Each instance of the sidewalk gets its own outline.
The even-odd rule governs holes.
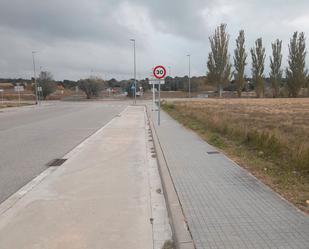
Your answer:
[[[275,248],[286,249],[309,249],[309,217],[298,210],[246,171],[221,154],[207,154],[216,150],[193,133],[182,126],[171,118],[165,113],[161,111],[161,126],[157,127],[157,113],[153,114],[153,122],[172,177],[192,235],[197,249],[240,249],[244,248],[255,249]]]
[[[157,167],[156,159],[152,157],[151,150],[153,146],[149,137],[147,120],[144,106],[131,106],[75,149],[65,156],[68,160],[60,166],[50,168],[0,205],[0,249],[144,249],[160,249],[165,241],[171,238],[171,234],[163,194],[158,189],[162,189]],[[154,218],[153,224],[149,221]]]

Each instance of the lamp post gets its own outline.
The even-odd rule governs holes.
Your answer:
[[[190,59],[191,55],[190,54],[186,55],[188,56],[189,64],[189,90],[188,88],[189,92],[189,98],[191,98],[191,64]]]
[[[129,40],[133,42],[134,56],[134,104],[136,104],[136,90],[137,86],[136,81],[136,50],[135,39],[131,39]]]
[[[36,73],[35,60],[35,56],[34,56],[36,52],[34,51],[32,51],[33,66],[34,68],[34,78],[35,90],[36,104],[38,104],[38,90],[36,78]]]

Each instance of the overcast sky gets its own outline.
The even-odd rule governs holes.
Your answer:
[[[191,54],[192,69],[192,75],[206,75],[206,62],[209,49],[208,37],[220,23],[227,23],[230,36],[230,52],[232,57],[236,37],[239,30],[244,28],[246,36],[246,46],[248,50],[253,46],[256,39],[262,36],[267,54],[266,67],[268,73],[269,57],[271,50],[271,42],[277,38],[283,39],[284,66],[286,63],[288,48],[288,42],[294,31],[303,31],[309,37],[309,0],[131,0],[127,1],[121,0],[0,0],[0,77],[20,77],[29,78],[33,75],[32,56],[31,52],[36,51],[37,68],[50,71],[56,79],[78,79],[87,77],[92,74],[105,78],[113,78],[122,79],[132,77],[133,65],[133,44],[128,40],[132,38],[136,39],[137,57],[137,74],[138,78],[148,77],[154,64],[162,64],[171,68],[171,76],[182,76],[187,74],[188,68],[187,54]],[[249,60],[246,73],[250,75],[251,60]],[[309,47],[309,38],[306,46]],[[307,57],[307,67],[309,62]]]

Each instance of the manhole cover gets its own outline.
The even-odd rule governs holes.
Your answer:
[[[207,154],[211,154],[209,155],[216,154],[220,154],[220,152],[216,151],[208,151]]]
[[[55,159],[51,161],[46,165],[49,166],[60,166],[68,159]]]

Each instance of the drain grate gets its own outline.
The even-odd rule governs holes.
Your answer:
[[[220,152],[216,151],[208,151],[207,154],[211,154],[209,155],[216,154],[220,154]]]
[[[51,166],[60,166],[68,159],[55,159],[51,161],[46,165],[50,167]]]

